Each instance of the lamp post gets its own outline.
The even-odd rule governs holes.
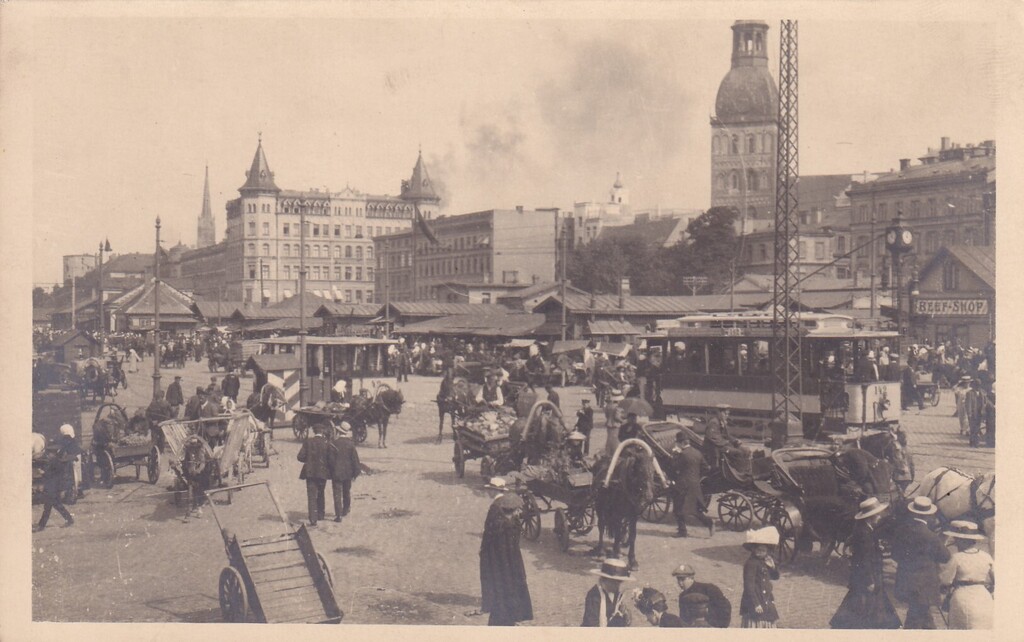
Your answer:
[[[912,231],[902,224],[902,212],[898,211],[896,217],[886,231],[886,245],[892,256],[893,278],[890,288],[893,298],[893,305],[895,312],[897,330],[901,337],[906,329],[903,322],[902,299],[902,289],[903,285],[901,272],[903,256],[913,250],[914,238]]]
[[[103,308],[103,251],[110,252],[111,248],[108,238],[104,242],[100,242],[99,247],[99,272],[98,277],[99,281],[98,294],[98,327],[101,358],[105,351],[105,333],[106,327]]]
[[[153,370],[153,400],[158,399],[160,394],[160,382],[161,378],[160,369],[160,300],[159,296],[160,280],[160,236],[161,222],[158,215],[155,222],[156,237],[154,273],[154,319],[153,342],[154,361]]]
[[[298,403],[300,408],[304,403],[305,397],[305,391],[307,387],[306,374],[306,332],[304,312],[305,279],[306,273],[305,256],[306,222],[305,216],[306,206],[300,204],[300,256],[299,279],[299,314],[300,318],[299,341],[299,361],[300,375],[299,398]]]

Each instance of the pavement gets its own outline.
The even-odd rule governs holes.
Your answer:
[[[449,426],[444,443],[437,446],[436,378],[412,377],[400,386],[407,401],[401,414],[392,418],[387,449],[377,449],[374,429],[358,453],[371,472],[354,481],[352,513],[341,523],[333,523],[328,497],[328,519],[311,532],[314,543],[331,568],[336,593],[347,623],[486,625],[486,616],[474,615],[479,606],[478,554],[484,518],[491,499],[475,460],[468,463],[464,480],[454,474]],[[198,518],[187,519],[168,491],[173,476],[165,461],[158,485],[135,480],[133,471],[123,469],[112,490],[94,489],[71,508],[77,522],[63,529],[56,514],[45,531],[33,535],[33,619],[40,621],[137,622],[219,622],[218,576],[226,561],[220,533],[208,506]],[[699,580],[717,583],[733,604],[733,626],[739,626],[738,608],[742,590],[743,534],[719,529],[711,539],[703,529],[691,528],[691,538],[675,539],[671,517],[663,523],[640,523],[638,529],[636,587],[650,585],[664,592],[673,605],[677,591],[670,571],[684,561],[697,567]],[[553,532],[553,514],[544,514],[540,540],[521,544],[536,617],[526,626],[579,626],[585,592],[592,586],[598,561],[586,554],[596,542],[596,533],[574,538],[568,552],[560,551]],[[785,566],[774,586],[781,627],[823,629],[845,594],[847,561],[834,557],[826,563],[816,551]],[[952,415],[952,397],[947,393],[937,407],[907,414],[905,422],[919,477],[938,465],[954,465],[970,473],[994,470],[994,451],[968,448]],[[246,481],[268,480],[293,525],[306,520],[304,483],[299,480],[298,444],[288,428],[278,428],[273,442],[276,450],[268,468],[256,468]],[[217,503],[217,514],[242,537],[284,530],[261,487],[235,493],[231,504]],[[151,361],[145,361],[116,399],[130,412],[146,404],[152,388]],[[213,377],[204,364],[189,363],[184,370],[163,370],[164,387],[181,373],[186,395]],[[559,391],[565,414],[573,418],[586,389],[573,386]],[[593,448],[603,447],[603,429],[596,427]],[[82,413],[85,432],[92,425],[94,410]],[[252,378],[243,378],[241,397],[251,392]],[[638,615],[633,626],[648,626]],[[34,506],[33,518],[37,520],[42,507]]]

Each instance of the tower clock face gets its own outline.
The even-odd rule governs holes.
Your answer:
[[[897,238],[897,234],[895,230],[890,230],[886,236],[886,241],[890,246],[895,245]]]
[[[909,230],[904,230],[902,233],[902,243],[906,246],[911,246],[913,239],[913,233]]]

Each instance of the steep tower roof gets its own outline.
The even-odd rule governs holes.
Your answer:
[[[209,184],[209,170],[206,166],[202,210],[198,219],[197,230],[197,248],[202,248],[211,246],[215,244],[215,226],[211,208],[211,202]]]
[[[205,174],[203,198],[201,216],[204,219],[212,219],[211,202],[209,186],[209,169],[207,164],[205,170]]]
[[[243,186],[239,188],[239,192],[279,192],[280,190],[274,182],[274,174],[270,170],[265,154],[262,148],[262,143],[260,138],[258,144],[250,169],[246,174],[247,178],[246,182]]]
[[[440,198],[435,191],[422,158],[421,150],[415,165],[410,180],[406,181],[402,181],[401,192],[401,198],[405,200],[418,201],[439,202]]]
[[[768,68],[767,43],[768,24],[760,21],[743,20],[734,22],[732,44],[732,67],[721,82],[716,99],[716,117],[722,124],[740,124],[777,121],[778,108],[778,90]]]

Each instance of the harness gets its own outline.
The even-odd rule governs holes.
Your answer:
[[[941,497],[937,497],[939,483],[944,476],[950,472],[954,472],[970,480],[969,484],[973,484],[974,478],[961,470],[951,467],[946,467],[936,478],[932,488],[927,495],[938,508],[941,501],[948,498],[951,494],[964,486],[963,483],[951,489]],[[973,503],[973,491],[971,502]]]
[[[995,478],[993,476],[987,490],[982,494],[980,500],[978,496],[983,479],[983,477],[979,477],[972,480],[970,484],[970,500],[971,512],[975,514],[979,521],[993,517],[995,513],[995,503],[991,493],[994,491]],[[990,504],[990,507],[982,507],[986,502]]]

